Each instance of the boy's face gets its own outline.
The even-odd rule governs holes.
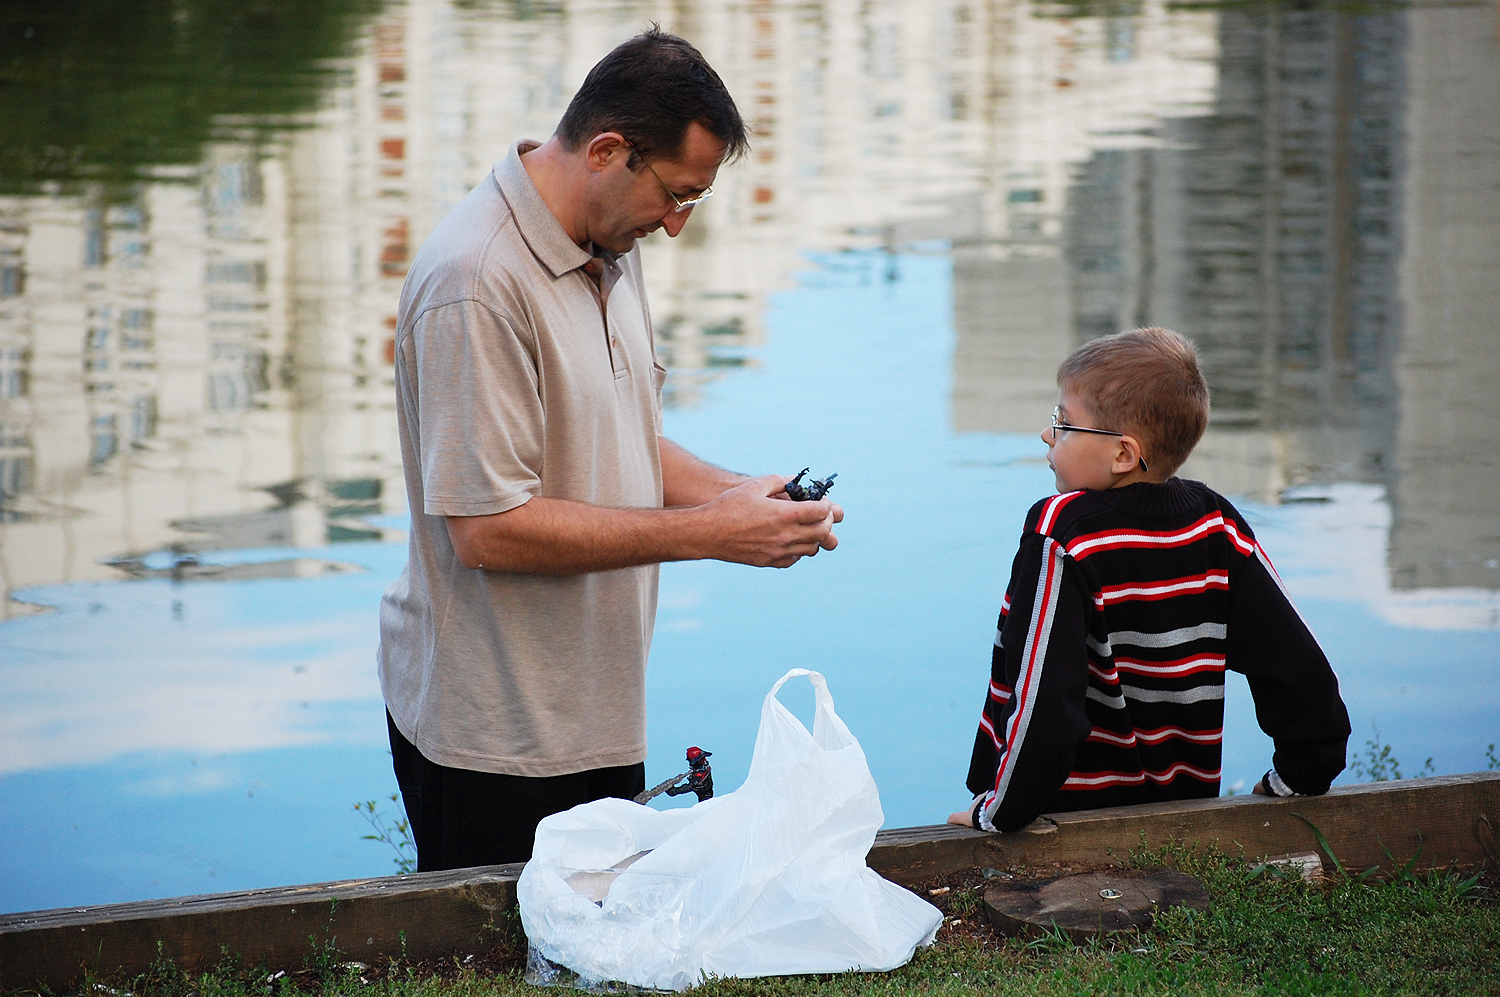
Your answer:
[[[1133,438],[1072,431],[1054,431],[1050,427],[1042,432],[1041,439],[1049,448],[1047,460],[1055,475],[1056,487],[1059,493],[1083,489],[1105,490],[1146,479],[1137,459],[1139,448]],[[1078,395],[1067,386],[1060,390],[1057,423],[1092,429],[1117,429],[1098,425],[1091,411]]]

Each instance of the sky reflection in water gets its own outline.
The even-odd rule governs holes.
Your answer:
[[[712,749],[721,792],[744,779],[764,692],[790,666],[820,669],[876,773],[889,827],[936,822],[960,804],[1000,599],[1026,508],[1053,488],[1037,435],[1053,406],[1055,364],[1086,337],[1153,320],[1197,337],[1215,393],[1215,424],[1185,472],[1228,492],[1248,517],[1336,665],[1354,721],[1353,754],[1378,732],[1409,774],[1478,770],[1500,734],[1500,528],[1493,316],[1500,308],[1500,210],[1491,196],[1500,72],[1492,11],[1182,11],[1147,2],[1137,17],[1049,19],[1022,2],[855,5],[829,0],[751,16],[736,5],[694,5],[684,24],[756,117],[756,154],[726,172],[681,239],[642,247],[668,389],[667,434],[710,460],[744,471],[838,473],[842,547],[780,573],[707,562],[665,565],[649,681],[649,781],[675,773],[689,743]],[[32,909],[375,875],[394,868],[352,805],[394,793],[374,664],[377,600],[406,558],[387,346],[401,277],[421,237],[517,135],[547,135],[586,66],[640,24],[634,4],[509,19],[483,4],[320,0],[304,46],[262,45],[277,22],[214,0],[153,1],[143,23],[177,25],[170,72],[146,56],[155,27],[110,49],[131,68],[121,93],[160,84],[189,113],[60,135],[68,117],[6,103],[11,142],[0,155],[0,578],[13,601],[0,606],[0,910]],[[91,75],[60,73],[100,46],[57,25],[5,65],[49,107],[82,107],[101,91]],[[1229,676],[1223,786],[1244,792],[1270,763],[1243,680]],[[806,718],[812,697],[794,683],[783,698]]]
[[[806,464],[839,472],[837,496],[849,511],[840,549],[780,573],[712,563],[666,565],[650,676],[650,779],[666,776],[687,743],[711,748],[721,788],[736,787],[748,769],[762,696],[782,670],[798,664],[825,672],[842,714],[865,746],[891,827],[935,822],[964,799],[963,776],[986,677],[993,622],[1024,509],[1051,489],[1040,441],[1027,435],[952,433],[945,423],[952,341],[945,316],[951,267],[944,256],[849,255],[808,273],[803,288],[776,296],[759,369],[716,387],[701,407],[668,413],[670,436],[731,466],[752,469]],[[324,559],[361,569],[318,579],[175,583],[159,580],[50,587],[23,594],[57,611],[10,622],[3,633],[7,657],[30,665],[4,669],[5,813],[4,907],[22,909],[379,874],[391,867],[351,804],[393,792],[373,670],[375,603],[405,559],[404,543],[366,544],[254,553]],[[1411,770],[1430,754],[1439,772],[1477,769],[1500,702],[1489,673],[1494,631],[1413,629],[1380,618],[1388,591],[1369,570],[1381,563],[1388,512],[1376,488],[1344,485],[1327,491],[1331,502],[1244,507],[1342,675],[1358,741],[1375,725]],[[1246,789],[1269,763],[1269,741],[1256,729],[1245,683],[1230,680],[1224,786]],[[784,697],[805,718],[811,699],[793,685]],[[1433,660],[1447,663],[1439,687],[1429,672]],[[869,279],[890,264],[898,279]]]

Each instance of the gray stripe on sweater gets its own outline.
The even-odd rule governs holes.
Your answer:
[[[1127,698],[1140,702],[1164,702],[1184,704],[1210,700],[1221,700],[1225,697],[1223,684],[1202,685],[1182,690],[1165,690],[1147,689],[1122,684],[1121,688]]]
[[[1146,648],[1168,648],[1201,639],[1227,639],[1227,626],[1222,623],[1207,622],[1193,627],[1186,627],[1159,633],[1152,633],[1132,631],[1120,631],[1111,633],[1105,643],[1101,644],[1092,637],[1088,637],[1088,644],[1098,655],[1107,656],[1113,654],[1113,645],[1124,645]]]

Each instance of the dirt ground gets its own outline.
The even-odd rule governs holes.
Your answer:
[[[909,889],[935,905],[945,916],[935,942],[939,946],[963,941],[997,949],[1005,941],[986,916],[982,900],[985,887],[998,879],[1013,878],[1046,878],[1093,871],[1109,867],[1055,864],[1022,870],[1003,870],[975,868],[914,883]],[[361,980],[369,982],[393,976],[455,980],[470,970],[483,975],[518,974],[524,970],[527,947],[516,920],[514,936],[485,952],[469,953],[458,952],[417,961],[392,960],[383,964],[360,967]],[[1485,873],[1480,885],[1488,896],[1500,896],[1500,870]],[[311,972],[297,975],[311,977]]]
[[[963,938],[972,939],[986,946],[998,946],[1003,940],[985,915],[982,900],[983,890],[992,880],[985,877],[981,868],[975,868],[958,873],[937,877],[914,884],[909,888],[943,912],[944,920],[935,942],[940,945]],[[457,952],[421,960],[393,960],[360,968],[361,979],[370,982],[393,976],[435,977],[445,981],[453,980],[470,970],[486,975],[518,973],[525,968],[526,944],[517,924],[516,938],[504,941],[485,952],[465,953]],[[1026,870],[1025,875],[1035,877],[1066,875],[1087,871],[1098,867],[1056,865],[1051,867]],[[992,870],[992,875],[1013,876],[1012,872]],[[311,977],[310,972],[296,975]]]

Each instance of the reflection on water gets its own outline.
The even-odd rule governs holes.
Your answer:
[[[1026,430],[1036,421],[993,387],[1025,379],[1046,393],[1045,372],[1081,341],[1122,328],[1153,322],[1190,332],[1201,347],[1214,397],[1213,428],[1186,471],[1231,493],[1278,501],[1288,486],[1315,481],[1362,481],[1385,486],[1395,513],[1388,570],[1394,587],[1500,587],[1500,518],[1490,497],[1500,491],[1500,452],[1491,441],[1500,415],[1490,388],[1500,361],[1490,317],[1500,302],[1500,201],[1476,195],[1500,182],[1500,128],[1486,111],[1500,81],[1493,34],[1478,30],[1494,13],[1483,9],[1368,14],[1273,7],[1266,11],[1227,10],[1215,16],[1217,86],[1207,107],[1165,116],[1134,149],[1106,139],[1078,161],[1058,199],[1064,234],[1022,264],[981,253],[958,255],[955,423],[959,429]],[[993,318],[1019,301],[1023,314]]]
[[[1500,616],[1500,401],[1494,315],[1500,312],[1500,67],[1494,9],[1172,8],[1150,1],[1104,13],[1002,0],[512,4],[491,0],[260,2],[15,0],[0,15],[0,606],[3,825],[13,837],[51,833],[16,813],[83,807],[55,787],[169,783],[233,795],[292,773],[291,745],[323,743],[309,759],[359,756],[311,807],[378,796],[386,780],[372,657],[375,598],[400,565],[404,500],[393,414],[392,349],[397,293],[416,246],[518,135],[545,137],[597,56],[652,18],[700,43],[755,126],[755,147],[678,239],[643,243],[673,434],[731,467],[836,470],[850,518],[839,554],[779,575],[710,565],[668,566],[651,682],[653,758],[671,758],[702,732],[670,706],[675,684],[713,673],[714,734],[749,752],[737,711],[760,697],[786,656],[817,658],[865,734],[892,824],[940,819],[960,784],[998,587],[1024,507],[1051,487],[1034,438],[1053,403],[1055,365],[1082,340],[1139,323],[1168,324],[1198,340],[1216,398],[1211,431],[1186,471],[1243,500],[1342,671],[1359,738],[1372,722],[1398,750],[1464,770],[1500,732],[1500,706],[1473,690],[1492,684]],[[271,848],[228,878],[82,873],[71,845],[24,858],[36,878],[5,872],[0,909],[380,872],[383,856],[357,854],[358,818],[319,825],[327,874],[291,873]],[[1231,705],[1225,786],[1265,768],[1250,716]],[[1435,648],[1463,663],[1443,689],[1410,670]],[[172,774],[201,754],[222,760],[209,783]],[[189,820],[198,847],[228,830]],[[325,676],[311,700],[290,676]],[[287,825],[313,820],[288,802]]]

